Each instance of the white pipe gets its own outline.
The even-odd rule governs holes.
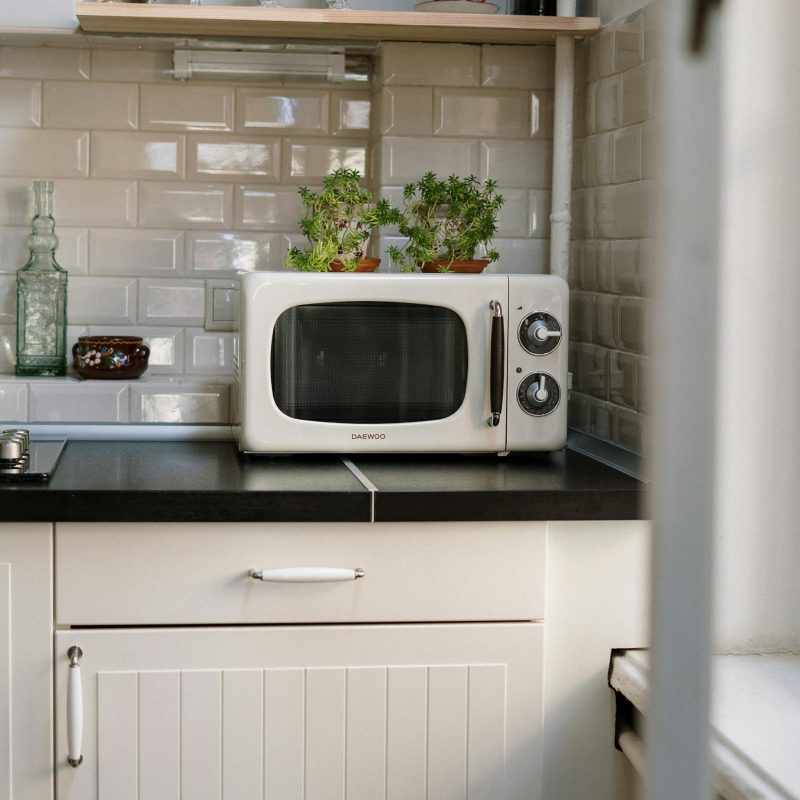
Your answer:
[[[550,273],[568,280],[570,256],[573,126],[575,43],[573,36],[557,36],[555,48],[554,125],[550,248]],[[558,16],[576,16],[576,0],[558,0],[557,10]]]
[[[622,725],[622,731],[617,738],[618,744],[622,752],[628,759],[638,774],[643,778],[646,776],[646,763],[647,759],[645,750],[641,738],[635,733],[631,727],[627,725]]]

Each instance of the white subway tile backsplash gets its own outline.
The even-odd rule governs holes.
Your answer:
[[[478,174],[478,142],[474,139],[411,137],[383,137],[380,146],[380,182],[384,184],[400,184],[410,181],[418,180],[425,172],[432,170],[442,177],[454,174],[464,177]]]
[[[88,79],[90,75],[90,51],[86,49],[46,47],[37,46],[29,47],[4,46],[0,46],[0,77],[52,79],[63,80]]]
[[[482,52],[481,84],[486,87],[538,89],[552,89],[554,81],[554,47],[550,46],[527,47],[498,45],[483,45]]]
[[[233,88],[225,86],[192,86],[181,83],[172,84],[142,84],[140,90],[140,104],[141,130],[171,130],[220,132],[233,130],[234,94]]]
[[[614,75],[598,81],[595,85],[594,100],[594,124],[593,131],[604,131],[618,128],[623,124],[622,105],[622,94],[623,80],[621,75]]]
[[[12,274],[0,275],[0,324],[9,325],[14,325],[16,321],[16,276]]]
[[[128,328],[118,325],[114,326],[92,325],[88,334],[94,336],[116,335],[139,336],[150,349],[146,376],[161,375],[174,375],[183,373],[184,355],[184,328],[132,326]],[[77,336],[69,340],[75,342]]]
[[[518,188],[549,188],[552,180],[552,142],[545,140],[522,141],[514,140],[483,140],[480,149],[480,178],[484,180],[490,178],[498,182],[501,188],[507,187]]]
[[[310,182],[320,182],[326,175],[339,168],[354,169],[367,178],[366,143],[362,141],[345,141],[341,139],[291,139],[284,139],[282,176],[283,182],[306,184]]]
[[[7,226],[25,226],[29,231],[33,210],[33,201],[31,188],[33,179],[21,178],[0,178],[0,225]]]
[[[2,99],[0,106],[0,127],[10,127],[35,128],[41,125],[41,81],[5,79],[0,84],[0,95]]]
[[[529,135],[533,138],[544,139],[552,139],[554,134],[554,92],[545,90],[537,90],[530,93],[529,99],[530,115]]]
[[[648,62],[625,72],[622,76],[621,108],[621,124],[627,125],[648,120],[653,116],[654,90],[654,71],[653,62]]]
[[[623,238],[643,238],[651,236],[651,181],[639,181],[631,183],[623,184],[619,187],[619,218],[618,222],[619,236]]]
[[[112,423],[124,423],[129,421],[128,384],[114,381],[60,381],[32,381],[29,385],[29,420],[39,422]]]
[[[379,64],[376,77],[378,83],[416,86],[480,86],[481,75],[480,60],[481,46],[456,44],[438,44],[434,46],[416,43],[384,43],[380,49]]]
[[[276,233],[251,233],[199,232],[188,234],[187,247],[187,275],[198,278],[221,277],[229,276],[240,270],[246,271],[276,269],[282,264],[280,235]]]
[[[531,190],[528,192],[529,214],[529,229],[528,234],[534,238],[549,238],[550,232],[551,192],[544,190]]]
[[[429,87],[414,87],[388,86],[380,90],[379,106],[380,110],[379,130],[381,134],[423,136],[433,134],[433,89]]]
[[[83,275],[87,274],[89,230],[63,227],[57,227],[58,245],[55,255],[57,263],[73,275]],[[30,252],[26,242],[31,233],[30,227],[18,226],[0,227],[0,274],[6,273],[12,274],[25,265],[29,259]]]
[[[0,174],[11,177],[17,176],[42,175],[52,178],[84,177],[88,175],[89,141],[89,134],[84,132],[37,130],[29,130],[22,128],[0,128]]]
[[[131,398],[131,421],[139,423],[225,423],[229,421],[229,385],[221,383],[202,383],[160,384],[140,382],[130,386]]]
[[[326,90],[297,89],[292,87],[275,88],[266,87],[249,89],[236,89],[236,130],[245,133],[273,133],[285,131],[295,134],[318,136],[327,134],[329,130],[329,110],[330,96]]]
[[[16,344],[16,326],[12,324],[0,324],[0,376],[13,374],[15,362]],[[0,383],[1,388],[3,383]]]
[[[236,228],[272,231],[299,231],[298,221],[304,217],[304,208],[295,187],[267,187],[243,185],[236,187],[236,203],[235,224]]]
[[[613,132],[613,182],[618,183],[634,181],[641,179],[641,128],[637,126],[629,126]]]
[[[71,324],[103,324],[110,325],[117,324],[128,325],[134,323],[136,315],[137,286],[135,278],[103,278],[80,277],[70,279],[68,286],[68,306],[67,317]]]
[[[618,231],[618,225],[620,213],[619,186],[614,185],[597,187],[593,192],[594,200],[594,230],[598,236],[607,239],[614,238],[621,235]]]
[[[500,192],[504,201],[499,213],[497,221],[497,236],[506,237],[528,237],[530,233],[529,208],[528,201],[528,191],[521,189],[504,189]]]
[[[336,90],[331,92],[330,103],[330,134],[337,136],[352,136],[368,132],[370,127],[371,105],[369,93],[352,90]]]
[[[612,183],[613,173],[613,140],[611,131],[587,137],[585,141],[584,154],[584,180],[587,186],[594,186]]]
[[[174,180],[183,178],[185,173],[184,162],[185,137],[173,134],[94,132],[91,136],[91,177],[112,178],[161,179]]]
[[[139,225],[144,227],[209,228],[230,228],[233,220],[233,191],[231,186],[226,184],[205,184],[182,182],[169,183],[165,182],[140,182],[139,187],[140,208]]]
[[[639,11],[616,23],[614,27],[615,31],[614,72],[619,72],[629,69],[642,63],[644,55],[644,13]]]
[[[238,329],[239,307],[239,289],[235,281],[220,279],[206,280],[205,302],[205,318],[204,327],[205,331],[233,331]]]
[[[187,374],[217,374],[232,376],[233,370],[233,333],[208,332],[201,329],[194,329],[188,328],[186,331],[187,341],[185,370]]]
[[[5,423],[28,422],[28,384],[0,378],[0,421]],[[2,345],[4,335],[0,331],[0,364],[2,364],[5,355]],[[6,370],[0,367],[0,376]]]
[[[54,215],[57,225],[78,226],[107,226],[126,227],[135,225],[136,221],[137,198],[135,182],[116,180],[56,180],[54,192]]]
[[[198,134],[193,134],[188,137],[187,152],[187,168],[189,180],[225,180],[271,182],[277,182],[280,178],[280,139],[275,138]]]
[[[139,284],[139,298],[138,321],[143,324],[150,325],[197,326],[202,325],[205,317],[205,285],[203,281],[187,280],[175,281],[152,279],[140,279]]]
[[[93,81],[126,81],[147,82],[159,80],[172,80],[172,50],[123,50],[115,48],[113,49],[96,49],[92,51],[91,66],[91,77]]]
[[[91,274],[101,276],[152,276],[173,277],[182,275],[184,262],[184,236],[183,232],[161,230],[96,229],[91,233],[89,256]]]
[[[495,239],[494,244],[500,255],[499,260],[489,265],[485,271],[489,273],[507,273],[542,274],[549,271],[549,241],[542,239]]]
[[[588,75],[590,82],[611,75],[614,71],[614,31],[613,26],[606,26],[589,39]]]
[[[521,90],[478,90],[443,88],[435,88],[434,93],[434,134],[456,136],[524,138],[531,128],[529,94]]]
[[[655,172],[656,154],[655,150],[656,140],[656,132],[655,123],[650,121],[641,125],[642,169],[642,178],[654,178]]]
[[[45,81],[43,85],[43,126],[47,128],[126,130],[136,129],[138,125],[138,88],[135,84],[58,81]]]

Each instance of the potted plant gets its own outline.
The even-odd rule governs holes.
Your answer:
[[[381,259],[364,258],[366,244],[373,230],[382,225],[398,224],[401,220],[400,212],[392,207],[386,199],[375,203],[371,192],[359,185],[360,173],[355,169],[340,168],[325,177],[321,191],[317,194],[304,186],[298,190],[305,208],[305,217],[300,222],[300,227],[311,245],[306,251],[292,246],[286,256],[285,263],[288,268],[305,271],[374,271]]]
[[[427,172],[421,180],[404,185],[404,208],[403,219],[399,225],[400,233],[409,240],[403,247],[391,247],[389,252],[394,261],[401,264],[403,271],[445,272],[480,272],[491,262],[500,256],[492,246],[491,240],[497,229],[497,216],[504,198],[496,192],[496,182],[487,179],[482,185],[475,176],[460,178],[454,175],[442,181],[432,172]],[[476,259],[475,254],[479,247],[485,248],[485,257]]]

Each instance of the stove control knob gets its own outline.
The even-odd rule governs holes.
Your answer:
[[[521,345],[528,352],[534,355],[542,355],[552,352],[558,345],[562,336],[561,325],[555,317],[545,312],[536,312],[524,318],[519,326],[518,337]]]
[[[525,377],[520,384],[517,391],[517,399],[520,406],[527,414],[534,416],[544,416],[552,412],[558,405],[560,398],[560,391],[558,383],[552,376],[546,373],[541,372],[531,374]]]

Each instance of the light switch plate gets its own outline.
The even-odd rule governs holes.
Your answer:
[[[219,279],[206,279],[205,284],[205,331],[238,331],[239,291],[235,281]]]

